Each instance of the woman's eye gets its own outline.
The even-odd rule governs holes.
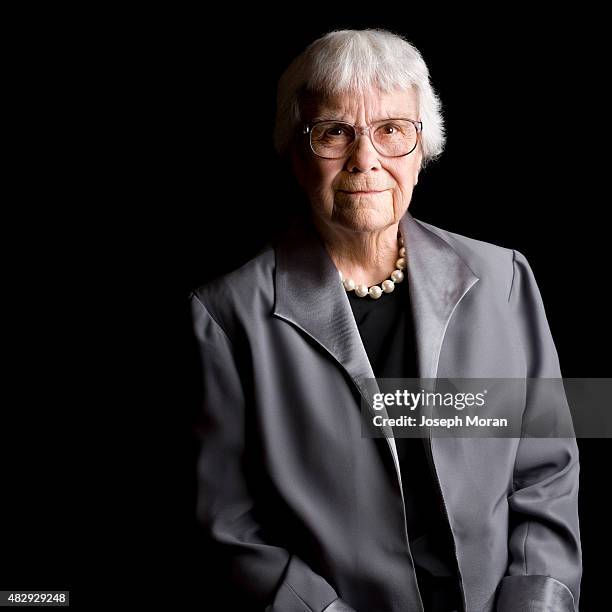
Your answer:
[[[343,129],[338,127],[334,127],[327,130],[327,135],[332,136],[340,136],[344,134],[344,130]]]

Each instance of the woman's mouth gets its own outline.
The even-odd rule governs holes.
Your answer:
[[[381,193],[384,191],[369,190],[355,191],[340,190],[341,193],[344,193],[350,195],[371,195]]]

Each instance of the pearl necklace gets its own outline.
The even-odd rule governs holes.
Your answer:
[[[399,250],[399,257],[396,262],[396,269],[391,273],[390,278],[382,282],[381,285],[374,285],[370,287],[363,285],[357,285],[353,279],[344,277],[343,273],[339,270],[340,279],[346,291],[349,292],[354,290],[357,297],[364,297],[369,295],[372,299],[379,299],[383,293],[390,293],[395,289],[395,284],[400,282],[404,279],[404,275],[403,271],[406,267],[406,261],[405,257],[406,253],[402,238],[400,235],[398,239],[401,246]]]

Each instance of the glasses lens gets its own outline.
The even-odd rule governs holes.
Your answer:
[[[381,154],[392,157],[405,155],[410,152],[415,148],[417,141],[417,129],[412,122],[404,120],[393,120],[379,123],[373,128],[373,138],[375,146]]]
[[[371,131],[374,145],[378,152],[385,156],[392,157],[404,156],[413,151],[417,143],[417,129],[411,121],[398,119],[380,121],[373,125]],[[311,130],[311,147],[316,155],[326,158],[341,158],[345,156],[356,138],[355,130],[352,125],[339,122],[328,121],[316,124]]]
[[[355,139],[355,132],[353,127],[346,124],[335,122],[321,122],[314,126],[311,133],[311,145],[314,153],[320,156],[328,158],[338,158],[343,157],[349,147]]]

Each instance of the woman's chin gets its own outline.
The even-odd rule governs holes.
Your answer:
[[[384,214],[380,211],[376,211],[371,209],[365,209],[349,214],[343,214],[335,215],[334,222],[348,229],[359,232],[373,232],[381,230],[389,226],[393,221],[392,215]]]

